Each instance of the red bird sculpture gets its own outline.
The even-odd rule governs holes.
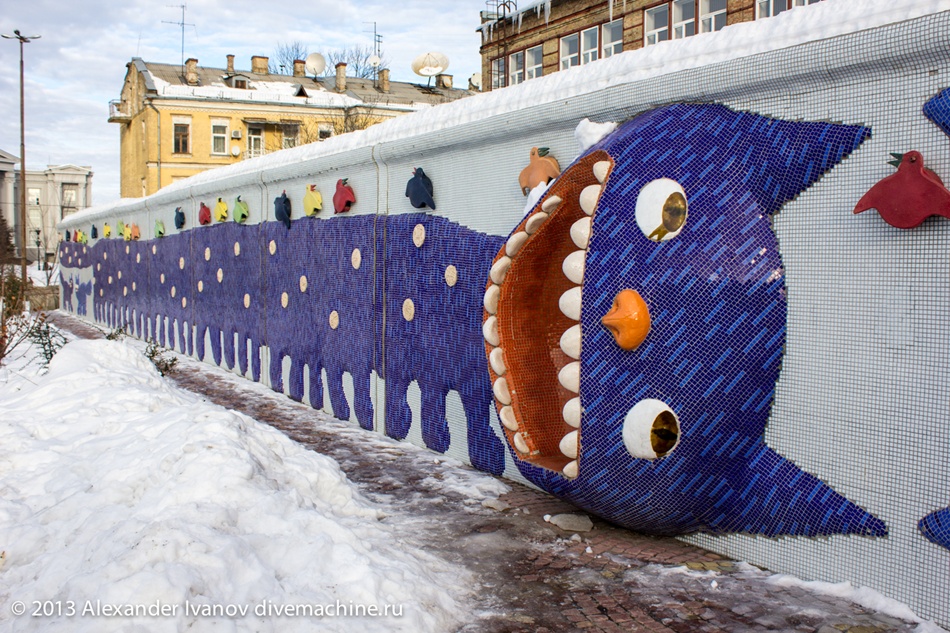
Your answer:
[[[858,202],[852,213],[857,214],[875,207],[885,222],[899,229],[910,229],[919,226],[927,218],[934,215],[950,218],[950,193],[936,173],[924,167],[923,156],[917,151],[912,150],[903,155],[893,154],[899,161],[892,162],[898,166],[898,171],[875,184]]]
[[[355,194],[353,190],[347,183],[348,179],[344,178],[337,181],[336,188],[333,198],[334,212],[339,213],[348,212],[352,204],[356,202]]]

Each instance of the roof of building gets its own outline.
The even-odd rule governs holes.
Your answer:
[[[16,156],[4,151],[4,150],[0,149],[0,162],[9,163],[15,163],[19,162],[19,158]]]
[[[147,90],[161,96],[173,98],[269,102],[330,107],[345,107],[366,104],[374,107],[413,110],[456,100],[474,94],[467,90],[422,85],[404,82],[390,81],[389,90],[383,93],[377,80],[346,77],[346,91],[336,92],[336,79],[333,75],[315,78],[306,76],[256,73],[237,69],[231,74],[225,68],[196,67],[197,83],[188,84],[181,65],[146,62],[139,58],[133,58],[131,63],[144,76]],[[247,79],[248,88],[234,88],[226,82],[232,77]]]

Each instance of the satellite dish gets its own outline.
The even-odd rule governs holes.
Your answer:
[[[436,52],[428,52],[420,55],[414,59],[411,65],[413,72],[421,76],[430,77],[443,73],[447,69],[449,64],[449,60],[444,54]]]
[[[307,72],[316,77],[323,73],[326,67],[326,61],[323,55],[317,53],[313,53],[308,55],[305,61],[305,68]]]
[[[470,80],[471,85],[480,91],[482,88],[482,77],[480,73],[473,73],[473,74]]]
[[[368,58],[368,62],[371,66],[375,68],[379,66],[380,65],[382,60],[379,56],[374,54]]]

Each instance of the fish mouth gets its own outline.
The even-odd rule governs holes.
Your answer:
[[[579,160],[557,179],[531,212],[515,230],[493,260],[484,300],[483,331],[496,405],[508,441],[519,459],[573,479],[579,475],[582,412],[580,396],[581,307],[585,265],[593,218],[604,185],[614,164],[608,153],[598,149]]]

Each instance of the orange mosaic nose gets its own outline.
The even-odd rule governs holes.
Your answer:
[[[641,345],[650,331],[651,321],[648,305],[637,291],[630,289],[624,289],[617,294],[614,300],[612,308],[602,319],[602,323],[613,335],[618,346],[625,350],[632,351]]]

